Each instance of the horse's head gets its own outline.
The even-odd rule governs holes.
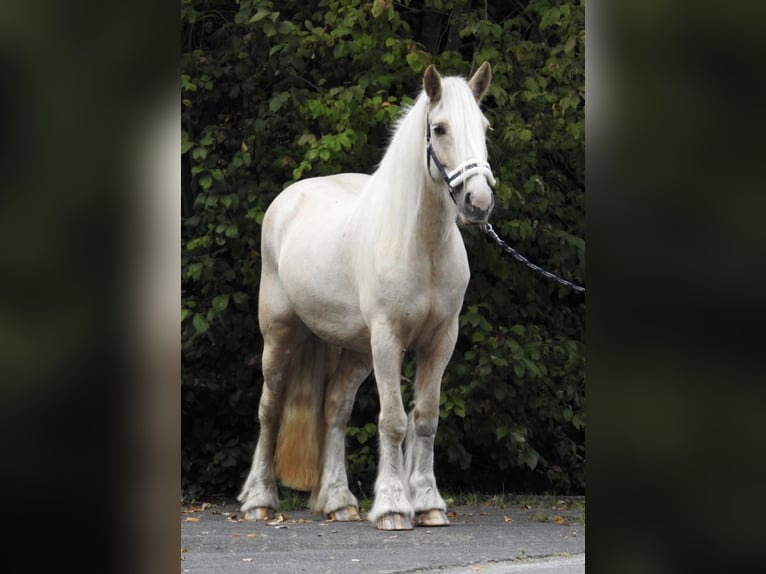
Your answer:
[[[489,123],[482,113],[478,104],[489,88],[491,80],[491,67],[486,61],[467,83],[463,78],[452,77],[442,78],[434,66],[430,65],[424,73],[424,90],[429,100],[426,124],[427,151],[425,159],[430,177],[435,181],[444,182],[457,206],[460,222],[470,224],[482,224],[487,222],[494,205],[494,199],[491,187],[495,182],[487,158],[486,133]]]

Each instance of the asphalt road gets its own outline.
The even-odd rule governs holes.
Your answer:
[[[381,574],[435,572],[451,574],[525,572],[540,574],[572,574],[585,572],[585,527],[581,513],[566,499],[549,508],[529,507],[525,505],[491,506],[458,506],[449,508],[452,526],[440,528],[418,527],[411,531],[389,532],[378,531],[368,522],[341,523],[326,521],[306,511],[285,512],[272,522],[244,522],[236,504],[190,506],[181,508],[181,573],[214,574],[303,572],[337,574]]]

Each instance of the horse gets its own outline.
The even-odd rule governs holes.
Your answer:
[[[435,484],[433,450],[438,423],[441,380],[456,343],[459,315],[471,273],[459,225],[485,225],[494,206],[494,179],[487,157],[486,134],[489,124],[479,106],[491,83],[491,66],[485,61],[470,79],[441,76],[433,64],[424,71],[422,92],[398,118],[385,155],[372,175],[349,173],[303,179],[288,186],[272,201],[263,217],[258,317],[264,344],[262,358],[263,384],[258,413],[260,431],[250,471],[238,497],[245,520],[272,519],[279,505],[276,479],[290,489],[310,491],[309,509],[337,521],[361,520],[358,503],[348,486],[345,445],[346,428],[359,386],[373,371],[379,397],[379,458],[373,503],[366,517],[380,530],[412,530],[416,526],[449,526],[446,505]],[[415,355],[414,407],[406,414],[400,389],[403,357],[408,350]]]

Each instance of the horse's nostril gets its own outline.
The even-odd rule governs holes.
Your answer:
[[[470,205],[472,196],[470,192],[467,192],[465,195],[465,203],[468,205]]]

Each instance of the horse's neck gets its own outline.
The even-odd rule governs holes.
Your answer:
[[[416,234],[416,242],[419,247],[430,252],[436,251],[447,245],[450,235],[456,228],[454,211],[452,201],[449,197],[448,191],[428,180],[424,187],[419,207]]]
[[[366,194],[362,195],[357,216],[358,234],[367,256],[387,258],[392,261],[409,262],[438,253],[449,244],[451,234],[456,231],[455,210],[447,191],[436,185],[423,174],[418,176],[421,180],[399,179],[386,170],[374,173]]]
[[[455,228],[455,210],[447,192],[430,179],[425,169],[425,101],[419,101],[399,125],[379,167],[372,176],[361,196],[357,216],[358,236],[366,253],[393,261],[404,261],[421,258],[425,254],[440,250],[448,241]]]

